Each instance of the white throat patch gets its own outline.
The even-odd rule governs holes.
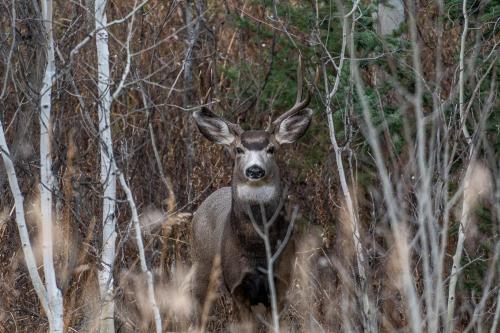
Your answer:
[[[259,203],[267,203],[275,199],[278,194],[277,188],[275,185],[271,185],[253,186],[245,184],[237,185],[236,192],[239,199],[246,202]]]

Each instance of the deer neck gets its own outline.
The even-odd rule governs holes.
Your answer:
[[[262,218],[261,209],[261,205],[265,209],[267,218],[270,218],[278,207],[282,196],[281,182],[278,173],[272,179],[261,182],[250,183],[245,181],[240,181],[236,175],[233,175],[232,188],[232,209],[240,218],[245,216],[249,219],[248,209],[250,208],[256,221],[260,222]]]
[[[265,259],[265,253],[262,239],[255,229],[252,219],[260,229],[262,229],[264,218],[267,223],[275,214],[276,210],[280,209],[280,201],[283,200],[283,192],[279,178],[271,182],[258,186],[252,187],[248,184],[235,182],[232,183],[232,202],[230,228],[233,234],[239,241],[238,243],[242,250],[252,254],[255,258]],[[275,244],[277,240],[283,239],[286,229],[284,215],[283,205],[277,219],[273,224],[269,232],[271,244]],[[265,217],[263,217],[261,206],[264,209]]]

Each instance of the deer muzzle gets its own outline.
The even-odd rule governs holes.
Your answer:
[[[245,174],[249,179],[256,180],[263,178],[265,175],[265,170],[259,166],[257,165],[253,165],[246,169]]]

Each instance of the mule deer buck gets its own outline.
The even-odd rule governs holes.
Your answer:
[[[268,230],[268,240],[274,254],[279,249],[281,254],[275,262],[274,271],[278,308],[283,308],[285,294],[291,278],[292,262],[295,251],[294,241],[284,242],[287,235],[289,223],[282,203],[284,190],[280,178],[280,171],[274,156],[280,145],[294,142],[304,134],[309,126],[313,111],[306,108],[310,100],[310,90],[302,101],[302,81],[301,64],[299,60],[297,101],[294,106],[271,123],[266,130],[242,130],[239,125],[227,121],[219,117],[204,107],[194,113],[194,119],[201,133],[212,142],[223,145],[227,148],[234,161],[234,168],[230,187],[223,187],[212,193],[200,206],[193,217],[193,259],[197,268],[194,280],[194,295],[200,306],[204,305],[214,260],[219,255],[222,287],[228,293],[236,304],[240,319],[252,321],[252,307],[261,303],[269,310],[270,300],[265,243],[255,227],[274,216],[274,221]]]

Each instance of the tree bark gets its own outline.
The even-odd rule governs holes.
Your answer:
[[[198,39],[199,33],[199,18],[194,19],[192,6],[197,6],[198,9],[201,9],[199,4],[192,3],[192,1],[187,1],[184,7],[184,11],[185,23],[187,27],[187,49],[184,60],[183,69],[184,93],[182,97],[183,101],[183,106],[186,108],[193,106],[194,101],[193,59],[194,47]],[[186,153],[187,165],[187,173],[186,177],[188,206],[189,208],[194,197],[192,182],[192,174],[194,154],[193,139],[193,129],[191,115],[189,112],[186,116],[186,135],[185,139],[187,154]]]
[[[147,265],[145,253],[144,244],[142,237],[141,225],[140,225],[138,213],[132,193],[122,172],[117,172],[121,186],[125,193],[132,213],[132,221],[135,229],[137,246],[139,251],[139,256],[141,269],[146,278],[148,299],[149,299],[151,308],[153,312],[155,327],[157,333],[162,333],[162,326],[161,315],[155,299],[154,288],[154,280],[153,275]]]
[[[49,309],[49,323],[51,332],[63,332],[64,321],[63,320],[63,303],[62,294],[57,285],[53,260],[52,215],[52,193],[54,189],[54,177],[52,171],[51,142],[51,92],[55,70],[54,42],[53,38],[52,21],[53,5],[52,0],[45,0],[41,2],[42,11],[42,15],[45,39],[46,62],[41,90],[40,91],[40,202],[40,206],[42,230],[42,246],[44,274],[46,283]]]
[[[99,288],[102,306],[100,316],[100,332],[105,333],[110,333],[115,332],[114,325],[114,287],[113,268],[115,259],[116,227],[115,205],[116,199],[116,177],[113,159],[113,152],[110,122],[110,110],[112,98],[110,92],[110,77],[109,56],[107,22],[106,12],[105,12],[107,0],[95,0],[95,22],[97,31],[96,36],[96,44],[98,67],[98,93],[99,97],[98,110],[101,167],[100,168],[100,178],[103,189],[103,201],[102,220],[103,226],[102,237],[101,268],[98,273]]]
[[[47,316],[50,314],[47,295],[47,292],[38,272],[36,260],[33,251],[25,219],[24,207],[23,206],[24,199],[21,191],[19,185],[13,162],[11,159],[11,155],[6,142],[2,123],[0,120],[0,154],[3,158],[4,164],[8,179],[9,184],[14,200],[15,204],[16,222],[19,233],[21,244],[29,275],[35,291]]]

